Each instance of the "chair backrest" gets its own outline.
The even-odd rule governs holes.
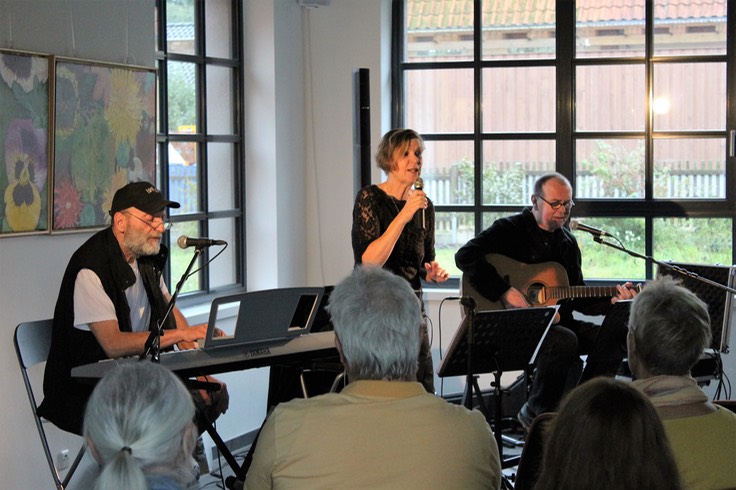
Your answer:
[[[736,413],[736,400],[714,400],[713,403],[729,410]]]
[[[531,490],[534,486],[541,470],[545,438],[547,427],[556,414],[554,413],[542,413],[534,419],[529,429],[521,454],[514,482],[514,490]]]
[[[20,323],[16,328],[14,336],[14,342],[16,353],[24,383],[35,422],[42,443],[43,449],[57,489],[62,490],[66,487],[78,464],[84,452],[83,444],[74,462],[67,472],[66,478],[62,481],[55,466],[42,421],[37,412],[38,408],[34,394],[33,387],[28,373],[28,369],[47,360],[51,344],[51,337],[53,320],[47,319],[37,321]]]
[[[51,334],[53,321],[50,319],[31,322],[27,322],[19,324],[16,329],[14,339],[16,351],[21,369],[24,371],[38,363],[46,361],[50,350],[51,342]]]

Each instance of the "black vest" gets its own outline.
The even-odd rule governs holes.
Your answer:
[[[77,366],[96,362],[108,357],[91,332],[74,328],[74,288],[77,275],[83,269],[90,269],[98,276],[106,293],[114,305],[120,330],[126,332],[133,331],[130,322],[130,310],[124,291],[135,283],[135,275],[126,261],[111,228],[107,228],[90,237],[72,256],[63,277],[54,315],[52,342],[44,377],[44,400],[39,409],[40,414],[64,430],[80,433],[85,404],[95,386],[90,382],[77,380],[71,377],[71,369]],[[165,313],[166,301],[159,286],[162,271],[168,256],[168,249],[162,245],[158,255],[138,258],[138,267],[151,307],[150,329],[154,328]],[[175,328],[175,319],[171,314],[166,322],[165,328]]]

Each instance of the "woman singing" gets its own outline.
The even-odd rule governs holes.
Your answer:
[[[435,260],[434,237],[434,226],[435,218],[433,205],[419,185],[415,189],[415,184],[421,173],[424,144],[419,134],[410,129],[393,129],[384,135],[379,145],[376,156],[377,165],[387,174],[387,179],[380,184],[367,186],[358,192],[353,211],[352,244],[356,264],[372,264],[380,266],[406,279],[422,299],[421,279],[438,283],[447,280],[449,275]],[[426,323],[425,324],[417,378],[429,392],[434,393],[434,373]]]

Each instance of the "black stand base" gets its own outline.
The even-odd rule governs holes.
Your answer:
[[[235,458],[230,450],[217,432],[212,424],[203,412],[198,411],[197,416],[197,425],[204,428],[207,433],[209,434],[219,451],[233,471],[239,481],[245,481],[245,476]]]
[[[468,397],[472,397],[471,405],[482,413],[493,430],[495,439],[498,447],[502,468],[508,468],[518,465],[520,454],[504,456],[504,448],[521,448],[523,444],[523,428],[515,416],[521,408],[527,397],[527,386],[524,375],[519,376],[510,386],[503,388],[500,383],[501,373],[494,373],[494,380],[491,385],[493,389],[483,392],[479,387],[477,374],[473,379],[470,388],[466,387],[461,400],[449,398],[448,401],[468,406]],[[516,433],[519,437],[514,437],[508,433]],[[513,414],[513,416],[504,416],[504,414]]]
[[[238,479],[244,482],[245,474],[225,442],[222,439],[205,413],[203,409],[198,407],[196,413],[196,420],[197,426],[200,431],[204,430],[209,434],[219,451],[233,471]],[[198,390],[216,391],[220,389],[220,385],[216,383],[206,381],[202,381],[194,379],[186,379],[185,384],[189,389]]]

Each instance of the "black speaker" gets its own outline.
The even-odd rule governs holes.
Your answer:
[[[354,100],[353,123],[354,165],[354,195],[362,188],[370,184],[371,178],[371,168],[370,105],[370,94],[369,69],[361,68],[354,71],[353,76]]]
[[[682,285],[696,294],[701,300],[707,304],[711,321],[712,339],[711,348],[717,352],[728,352],[732,314],[732,294],[724,289],[700,280],[691,274],[696,275],[722,285],[733,288],[736,271],[736,266],[729,266],[694,264],[666,262],[664,266],[660,265],[657,272],[657,276],[666,275],[672,276],[675,280],[680,280]]]

